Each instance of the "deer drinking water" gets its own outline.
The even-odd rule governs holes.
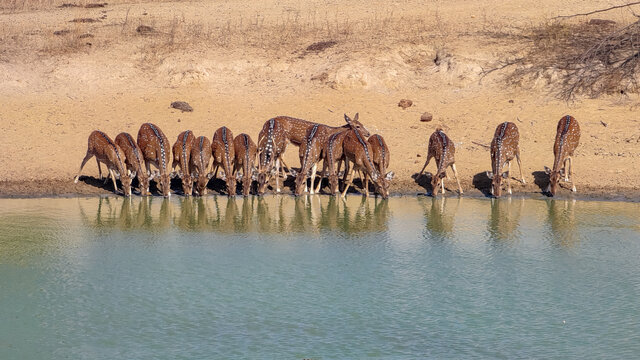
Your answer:
[[[421,176],[431,159],[434,158],[437,166],[437,171],[431,178],[432,194],[437,194],[439,185],[443,195],[445,192],[444,182],[443,178],[446,177],[446,169],[450,166],[452,170],[459,189],[459,195],[463,194],[455,165],[455,146],[453,142],[441,129],[437,129],[429,138],[428,153],[427,158],[423,167],[418,176]]]
[[[307,189],[306,180],[309,175],[311,175],[311,188],[310,193],[314,195],[314,183],[317,166],[322,150],[322,139],[319,133],[320,124],[317,124],[308,129],[305,140],[301,145],[299,149],[299,154],[301,165],[300,171],[297,175],[295,182],[295,195],[299,196]]]
[[[257,193],[260,195],[264,194],[270,178],[274,175],[276,176],[276,192],[280,193],[279,174],[279,168],[282,155],[286,149],[287,145],[287,139],[286,130],[282,122],[277,120],[277,118],[273,118],[265,122],[259,134],[258,141],[258,186]]]
[[[102,178],[102,173],[100,163],[104,163],[107,167],[109,173],[113,182],[115,192],[118,192],[116,181],[116,175],[120,175],[124,196],[131,196],[131,172],[127,170],[124,159],[125,154],[120,147],[109,138],[106,134],[101,131],[95,130],[90,135],[88,139],[88,146],[86,154],[81,164],[78,174],[74,179],[74,182],[77,183],[82,169],[88,160],[95,156],[98,168],[100,178]],[[108,178],[104,179],[106,183]]]
[[[371,150],[373,163],[380,175],[385,177],[388,182],[393,178],[394,174],[393,172],[386,173],[390,162],[390,151],[383,137],[378,134],[373,134],[368,140]],[[364,183],[365,195],[369,197],[369,177],[365,172],[364,177]]]
[[[194,145],[191,150],[190,161],[190,173],[195,180],[196,184],[196,191],[198,195],[202,196],[206,194],[207,186],[209,181],[213,174],[214,173],[208,173],[209,164],[212,154],[210,141],[204,136],[199,136],[195,141]]]
[[[358,129],[355,128],[348,131],[343,141],[343,149],[345,157],[345,176],[348,174],[342,196],[345,196],[352,181],[355,170],[359,170],[369,176],[374,183],[384,199],[388,198],[388,180],[382,175],[377,170],[373,163],[372,156],[372,151],[370,146]],[[350,121],[348,117],[345,113],[345,120]],[[353,164],[349,172],[349,164]]]
[[[321,188],[324,171],[320,174],[317,188],[315,182],[317,164],[321,159],[325,159],[326,164],[325,144],[329,142],[330,137],[338,133],[342,133],[352,129],[357,129],[362,136],[369,137],[371,133],[358,121],[359,115],[357,112],[353,120],[348,117],[344,117],[347,124],[339,127],[335,127],[322,124],[316,124],[307,129],[307,133],[304,140],[300,146],[300,153],[301,169],[306,169],[305,175],[310,175],[311,180],[310,195],[319,192]],[[311,146],[315,148],[310,152],[313,156],[303,156]],[[323,170],[328,167],[325,163]],[[315,128],[316,131],[311,131]],[[308,165],[307,161],[311,162]],[[312,132],[314,136],[311,137]]]
[[[345,160],[343,148],[343,141],[348,132],[344,131],[332,134],[324,145],[323,152],[323,158],[324,158],[322,174],[326,174],[329,180],[330,194],[335,195],[339,190],[338,174],[341,165]]]
[[[139,189],[141,196],[149,196],[149,176],[146,170],[144,158],[140,149],[136,142],[130,134],[125,132],[116,135],[115,142],[123,151],[125,155],[125,162],[128,170],[131,171],[131,178],[137,176]]]
[[[150,179],[159,178],[159,189],[163,196],[167,197],[171,195],[170,186],[170,174],[168,170],[169,162],[169,158],[171,151],[169,141],[162,131],[155,125],[151,123],[143,123],[139,130],[137,138],[137,143],[141,150],[146,163],[146,167],[147,173],[151,174]],[[150,165],[154,165],[158,170],[152,174],[150,169]]]
[[[257,147],[249,135],[243,133],[235,137],[233,142],[235,155],[234,168],[234,178],[237,171],[241,168],[243,172],[241,181],[242,183],[242,190],[243,196],[248,196],[250,193],[252,181],[254,176],[255,160],[257,152]]]
[[[507,183],[508,193],[512,194],[510,181],[511,175],[511,162],[515,156],[518,163],[522,184],[526,184],[522,172],[519,145],[519,134],[517,126],[512,122],[505,122],[497,126],[490,148],[491,152],[492,172],[487,172],[487,176],[492,180],[491,193],[496,197],[501,197],[501,186],[502,178],[507,178]],[[508,163],[508,171],[502,172],[503,166]]]
[[[545,166],[545,172],[550,175],[550,181],[546,191],[554,197],[561,177],[564,177],[565,182],[571,181],[572,185],[572,191],[575,192],[576,188],[573,182],[573,167],[572,160],[575,150],[579,143],[581,133],[579,125],[576,119],[568,114],[560,119],[557,126],[557,132],[553,150],[554,150],[554,159],[553,170]]]
[[[213,137],[211,147],[213,160],[214,178],[220,166],[222,166],[224,173],[224,179],[226,182],[228,195],[231,196],[236,194],[236,180],[233,176],[233,168],[234,152],[233,139],[234,141],[233,133],[227,127],[223,126],[216,130]]]
[[[181,181],[184,195],[191,196],[193,191],[193,179],[190,173],[190,159],[192,150],[195,146],[195,136],[191,130],[186,130],[179,134],[176,141],[173,146],[173,154],[172,169],[179,165],[180,166],[180,170],[177,175],[181,178]]]

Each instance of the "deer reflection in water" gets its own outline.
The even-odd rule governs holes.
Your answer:
[[[577,224],[574,207],[576,203],[576,199],[571,199],[569,200],[547,200],[547,222],[550,227],[547,228],[549,232],[547,237],[553,245],[566,248],[572,247],[578,243],[579,237],[577,229]]]
[[[100,197],[97,201],[97,206],[95,213],[92,217],[88,216],[86,209],[89,206],[83,205],[86,201],[79,203],[79,207],[81,218],[85,226],[96,229],[119,229],[123,230],[142,229],[157,231],[165,230],[171,227],[171,203],[167,198],[160,199],[156,199],[155,203],[160,203],[160,207],[158,213],[152,213],[152,204],[154,201],[154,197],[128,198],[118,198]]]
[[[488,230],[490,239],[496,242],[500,242],[513,240],[518,237],[518,229],[523,207],[524,209],[524,198],[516,199],[511,198],[501,199],[495,199],[491,199],[491,211],[488,223]]]
[[[100,230],[111,229],[129,230],[140,229],[155,232],[165,231],[171,228],[187,231],[235,233],[316,233],[327,230],[351,233],[355,232],[386,231],[390,214],[388,202],[373,198],[354,198],[345,202],[333,197],[326,198],[314,196],[290,197],[283,196],[265,197],[246,197],[242,198],[214,196],[212,197],[184,197],[173,199],[146,197],[125,199],[104,197],[96,199],[96,202],[84,200],[79,203],[82,220],[87,227]],[[88,210],[93,204],[93,211]]]
[[[432,239],[448,239],[452,236],[454,228],[454,220],[459,207],[462,201],[462,198],[433,197],[420,202],[424,207],[426,222],[426,230]]]

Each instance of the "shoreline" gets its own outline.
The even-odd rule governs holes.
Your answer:
[[[115,193],[111,190],[111,180],[104,187],[101,181],[89,176],[82,176],[80,181],[76,184],[71,180],[56,179],[48,180],[4,181],[0,182],[0,199],[57,198],[67,198],[113,196],[123,196]],[[569,189],[562,189],[555,197],[550,197],[542,193],[539,186],[535,184],[522,185],[518,182],[514,182],[512,195],[504,195],[500,198],[509,198],[544,199],[593,201],[640,202],[640,189],[620,187],[611,188],[607,187],[594,188],[587,185],[578,187],[578,192],[574,194]],[[390,197],[409,197],[429,196],[425,187],[414,180],[393,180],[390,190]],[[478,199],[484,198],[489,199],[493,198],[478,188],[485,189],[481,184],[475,185],[467,181],[460,181],[464,192],[462,197]],[[218,190],[222,187],[219,179],[209,184],[209,190],[207,196],[218,195],[227,196]],[[458,193],[455,189],[455,180],[450,183],[446,183],[447,192],[444,197],[458,197]],[[283,188],[282,195],[293,195],[290,186],[293,180],[289,179]],[[173,195],[183,197],[180,193],[175,191],[180,188],[179,180],[175,179],[172,183]],[[359,192],[360,187],[356,186],[355,190],[350,190],[349,195],[362,196]],[[266,191],[265,196],[276,195],[271,191]],[[161,197],[152,188],[152,196]],[[331,196],[321,192],[319,196]],[[134,193],[134,197],[140,196]],[[323,190],[327,189],[326,185]]]

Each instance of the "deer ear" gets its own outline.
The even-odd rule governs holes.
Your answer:
[[[177,175],[176,171],[172,171],[169,175],[170,178],[175,178]]]
[[[353,119],[354,122],[357,122],[359,118],[359,113],[356,113]]]
[[[243,173],[242,175],[239,171],[236,175],[236,180],[241,181],[243,176]]]
[[[486,174],[489,179],[493,179],[494,176],[492,172],[488,171],[487,170]]]
[[[544,169],[546,174],[550,174],[552,171],[551,169],[546,166],[544,166]]]
[[[344,113],[344,118],[347,123],[350,124],[351,124],[351,119],[345,114]]]
[[[561,175],[559,176],[564,176],[565,174],[565,169],[563,168],[561,168],[559,174]]]
[[[503,172],[502,175],[503,178],[506,179],[509,177],[509,172],[507,171],[508,172]]]
[[[208,179],[211,179],[213,176],[214,175],[213,172],[208,173],[206,176]]]
[[[386,180],[391,181],[393,179],[395,175],[393,171],[389,171],[386,175]]]
[[[439,178],[442,179],[446,177],[446,172],[443,172],[439,174]]]
[[[130,177],[134,178],[135,176],[136,178],[137,172],[135,171],[131,172],[130,173]]]

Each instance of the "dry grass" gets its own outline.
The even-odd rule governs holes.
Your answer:
[[[551,85],[556,96],[564,100],[572,100],[579,96],[597,97],[605,94],[638,92],[638,70],[640,70],[640,21],[625,26],[605,21],[586,21],[576,22],[554,21],[532,27],[514,36],[516,41],[525,43],[525,48],[511,54],[496,67],[486,72],[507,68],[512,69],[506,78],[510,84],[525,85],[542,80]]]

